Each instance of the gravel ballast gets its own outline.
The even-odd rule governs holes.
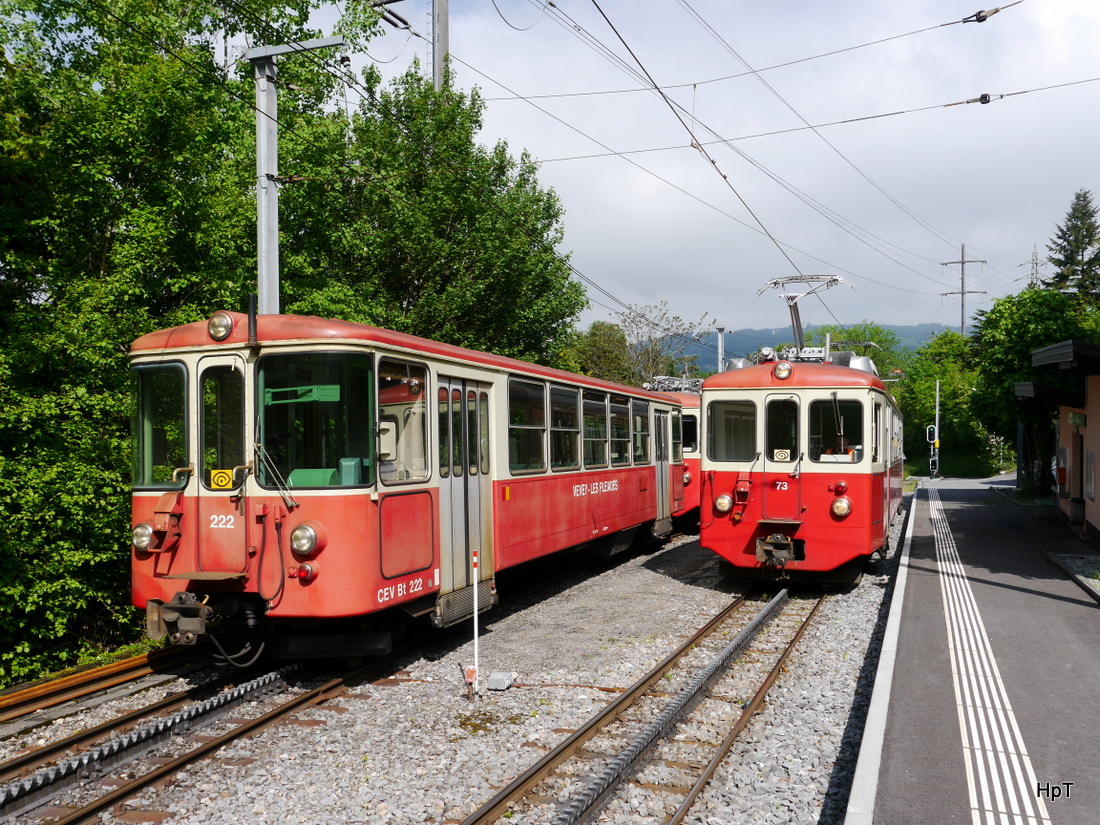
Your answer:
[[[170,812],[167,822],[291,825],[295,823],[458,823],[656,663],[742,591],[718,574],[717,558],[690,537],[612,564],[597,565],[572,555],[539,564],[537,586],[500,578],[501,605],[483,617],[479,642],[482,693],[469,702],[461,670],[474,662],[470,623],[445,631],[407,657],[395,678],[353,688],[353,693],[299,714],[297,724],[277,726],[221,751],[217,760],[180,773],[166,788],[147,791],[122,806],[130,823],[144,811]],[[884,601],[897,564],[896,540],[887,559],[871,561],[860,585],[831,593],[760,714],[746,730],[688,820],[695,823],[842,822],[877,659],[878,627],[886,622]],[[637,807],[618,805],[600,822],[646,823],[646,795],[637,793]],[[514,674],[514,685],[505,691],[485,691],[487,676],[497,672]]]

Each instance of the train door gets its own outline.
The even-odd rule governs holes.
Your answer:
[[[438,388],[441,561],[441,592],[445,594],[472,586],[475,555],[478,567],[477,580],[483,582],[492,578],[494,571],[492,552],[491,488],[489,445],[489,384],[440,375]],[[472,614],[472,598],[468,609],[454,608],[464,616],[455,616],[455,620]],[[480,601],[479,608],[489,607],[486,599]]]
[[[669,413],[665,411],[655,411],[654,446],[657,479],[656,484],[656,523],[653,531],[659,536],[671,531],[672,500],[669,437]]]
[[[765,520],[782,521],[798,521],[801,516],[801,473],[803,457],[799,437],[800,404],[797,397],[790,395],[769,395],[766,399],[765,426],[763,460],[764,481],[762,495],[762,515]]]
[[[246,473],[246,421],[245,363],[239,356],[213,356],[200,359],[198,373],[199,430],[197,472],[197,517],[200,537],[197,552],[199,570],[213,578],[230,578],[244,574],[247,562],[247,523],[243,490]]]

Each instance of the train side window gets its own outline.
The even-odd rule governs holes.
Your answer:
[[[863,454],[864,406],[859,399],[838,399],[834,394],[832,398],[812,401],[809,406],[809,456],[812,461],[824,463],[849,462],[861,461]]]
[[[187,484],[190,475],[175,471],[189,467],[187,370],[182,363],[171,362],[148,365],[135,365],[131,371],[131,403],[132,483],[134,487],[181,488]]]
[[[394,429],[395,449],[379,459],[379,476],[385,484],[425,481],[428,477],[427,444],[427,426],[428,418],[426,406],[427,374],[423,366],[411,363],[386,359],[379,362],[379,419]]]
[[[467,390],[467,406],[466,411],[467,421],[468,445],[467,449],[468,471],[470,475],[476,475],[479,470],[479,430],[477,413],[478,409],[476,390]]]
[[[715,461],[753,461],[757,456],[756,438],[757,432],[757,410],[754,402],[742,400],[736,401],[713,401],[707,407],[708,456]]]
[[[551,419],[551,467],[555,470],[574,470],[580,467],[579,446],[580,436],[579,391],[574,388],[552,386],[550,391]]]
[[[489,401],[487,392],[482,391],[479,396],[479,426],[480,464],[482,473],[487,475],[490,471],[489,430]]]
[[[583,391],[584,455],[584,464],[587,469],[608,467],[608,439],[607,394],[595,391]]]
[[[612,395],[610,399],[609,409],[611,462],[612,466],[628,466],[631,460],[630,413],[629,399],[624,396],[618,396]]]
[[[546,465],[544,444],[546,429],[545,404],[545,386],[540,383],[512,379],[509,384],[509,465],[512,473],[528,473],[545,471]]]
[[[648,464],[650,460],[649,406],[647,402],[635,400],[632,403],[633,460],[636,465]]]
[[[446,478],[450,476],[451,453],[451,443],[449,397],[449,391],[444,387],[440,387],[437,394],[438,402],[437,414],[438,418],[439,446],[439,473],[441,478]]]
[[[688,453],[698,452],[699,448],[698,439],[698,417],[693,414],[684,412],[682,416],[682,426],[683,450]]]
[[[875,462],[879,461],[882,454],[881,446],[882,436],[882,404],[877,402],[874,405],[871,440],[872,450],[871,460]]]
[[[463,426],[461,389],[451,388],[451,403],[450,407],[451,417],[452,451],[452,471],[455,478],[463,475],[464,467]]]
[[[671,459],[673,463],[682,463],[683,459],[683,418],[680,411],[674,410],[671,417],[672,429],[672,455]]]

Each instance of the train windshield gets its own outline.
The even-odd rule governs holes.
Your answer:
[[[264,486],[298,488],[358,486],[372,483],[374,478],[372,402],[372,359],[367,355],[352,353],[297,353],[266,356],[260,360],[257,376],[258,442],[263,455],[256,468],[258,481]]]
[[[829,400],[814,400],[809,407],[810,458],[814,461],[825,462],[852,462],[862,460],[863,449],[864,405],[859,399],[841,399],[835,392]]]
[[[716,401],[709,404],[707,408],[708,417],[706,431],[708,446],[708,456],[715,461],[753,461],[758,455],[756,436],[756,428],[757,410],[754,402],[745,400]]]
[[[187,374],[184,364],[174,362],[148,365],[135,365],[131,371],[131,405],[132,483],[135,488],[182,488],[188,482],[190,465],[188,459]]]

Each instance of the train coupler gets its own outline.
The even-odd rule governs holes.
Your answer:
[[[773,534],[756,538],[756,560],[770,566],[781,567],[790,561],[801,560],[805,558],[804,541],[780,533]]]
[[[187,592],[177,593],[166,603],[156,599],[148,600],[146,608],[146,636],[155,640],[167,637],[172,644],[192,645],[206,633],[206,622],[215,612],[211,606],[197,600],[194,594]]]

